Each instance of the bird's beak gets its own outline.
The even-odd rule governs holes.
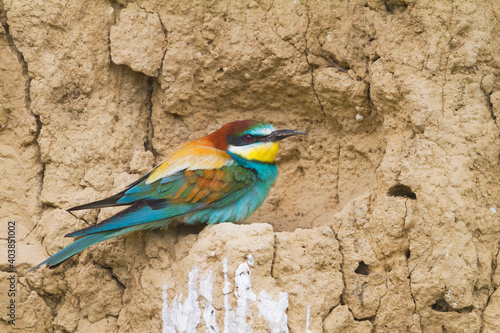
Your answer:
[[[283,130],[279,130],[273,131],[269,136],[265,137],[265,141],[279,141],[285,138],[296,135],[307,135],[307,133],[301,131],[295,130],[290,130],[287,129]]]

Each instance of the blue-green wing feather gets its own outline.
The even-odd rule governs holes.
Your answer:
[[[256,180],[255,173],[240,166],[231,166],[218,170],[220,175],[217,179],[216,171],[212,170],[181,171],[173,175],[149,184],[144,181],[124,192],[124,196],[117,203],[133,203],[130,207],[96,225],[70,233],[66,237],[75,237],[147,223],[179,216],[211,206],[215,208],[226,206],[236,201],[247,193]]]
[[[159,199],[160,202],[151,201],[151,202],[144,201],[135,204],[108,219],[107,219],[96,225],[67,234],[66,237],[76,237],[106,231],[119,229],[152,222],[160,220],[172,218],[181,215],[185,214],[194,209],[197,209],[197,205],[192,204],[176,205],[168,205],[167,201],[163,199]]]

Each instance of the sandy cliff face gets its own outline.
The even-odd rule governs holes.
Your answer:
[[[500,130],[500,3],[496,1],[233,1],[62,1],[4,0],[0,2],[0,218],[1,222],[0,309],[8,303],[7,222],[15,220],[18,244],[16,262],[18,276],[16,326],[8,326],[5,311],[1,313],[0,331],[27,332],[176,332],[404,332],[500,332],[500,271],[498,265],[500,234]],[[113,209],[68,213],[67,208],[111,195],[163,160],[171,148],[216,129],[226,122],[250,117],[270,122],[277,128],[292,128],[307,131],[309,136],[283,141],[278,159],[280,177],[265,204],[249,220],[250,225],[221,224],[205,228],[178,228],[162,232],[142,232],[96,245],[55,270],[41,269],[27,276],[24,272],[72,241],[62,235],[112,215]]]

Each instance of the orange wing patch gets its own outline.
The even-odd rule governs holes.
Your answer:
[[[235,184],[227,181],[223,170],[216,170],[209,169],[205,170],[196,170],[198,171],[186,170],[184,173],[185,177],[185,182],[176,192],[169,195],[168,198],[172,200],[196,203],[201,201],[207,204],[212,203],[226,194],[232,189],[233,189]]]
[[[195,170],[199,169],[210,170],[212,171],[210,180],[216,174],[220,177],[224,176],[217,173],[216,169],[233,164],[234,162],[230,155],[223,151],[212,147],[200,145],[195,141],[190,143],[183,146],[176,150],[160,165],[151,173],[146,182],[146,184],[152,183],[164,177],[167,177],[183,170]]]

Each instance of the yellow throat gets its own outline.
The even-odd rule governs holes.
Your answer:
[[[232,153],[236,154],[247,160],[260,162],[267,163],[275,163],[275,158],[278,152],[279,146],[278,142],[260,142],[245,146],[230,146],[228,150]]]

